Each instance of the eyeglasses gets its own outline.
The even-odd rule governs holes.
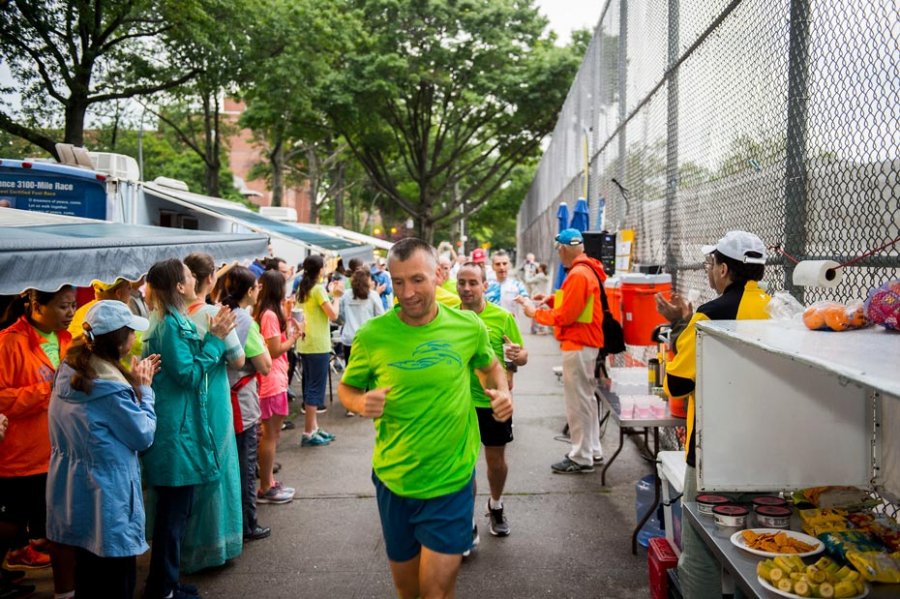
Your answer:
[[[715,266],[717,265],[717,263],[713,257],[711,256],[710,256],[705,259],[704,264],[704,268],[705,270],[709,270]]]

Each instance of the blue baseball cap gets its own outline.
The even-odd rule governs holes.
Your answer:
[[[573,228],[563,229],[555,238],[555,241],[560,244],[563,245],[575,246],[583,244],[583,238],[582,233],[578,230]]]
[[[88,310],[84,322],[90,326],[90,331],[96,336],[105,334],[126,327],[136,331],[146,331],[149,327],[149,320],[133,314],[125,303],[115,300],[100,300]]]

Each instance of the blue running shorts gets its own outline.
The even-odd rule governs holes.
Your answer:
[[[388,559],[392,561],[403,562],[413,559],[420,553],[422,546],[439,553],[448,554],[461,554],[472,547],[474,498],[473,492],[474,474],[468,483],[454,493],[429,499],[416,499],[399,496],[388,489],[372,471],[372,479],[376,489],[376,495]]]

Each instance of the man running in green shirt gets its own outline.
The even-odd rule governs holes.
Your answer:
[[[453,596],[462,554],[472,546],[473,481],[479,446],[478,424],[470,388],[470,371],[473,367],[484,387],[496,420],[509,420],[513,410],[506,377],[490,346],[487,329],[474,314],[447,308],[435,302],[438,262],[432,247],[420,239],[408,238],[395,243],[389,254],[388,267],[398,305],[381,317],[369,320],[358,330],[350,360],[337,393],[346,409],[375,420],[376,436],[373,457],[373,477],[387,554],[398,595],[403,599]]]
[[[487,328],[491,346],[498,358],[503,357],[501,363],[506,366],[510,390],[512,389],[513,375],[511,365],[520,366],[527,364],[528,354],[523,345],[522,337],[513,315],[499,306],[485,301],[484,294],[487,287],[484,266],[468,261],[459,270],[457,276],[457,289],[462,303],[460,309],[475,312]],[[502,423],[495,420],[490,405],[490,398],[485,393],[477,377],[473,375],[470,380],[472,394],[478,419],[481,441],[484,446],[490,492],[487,514],[490,518],[490,531],[493,536],[509,536],[510,529],[504,514],[502,495],[508,472],[508,466],[505,460],[505,446],[513,440],[512,418]]]

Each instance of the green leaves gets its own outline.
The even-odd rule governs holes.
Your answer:
[[[376,185],[419,222],[419,233],[430,238],[436,223],[457,217],[463,204],[471,211],[486,203],[507,180],[514,167],[537,153],[540,140],[550,131],[582,56],[568,49],[557,48],[544,32],[546,22],[528,0],[354,0],[353,5],[361,12],[363,35],[343,70],[330,76],[322,103],[331,123],[346,139]]]

